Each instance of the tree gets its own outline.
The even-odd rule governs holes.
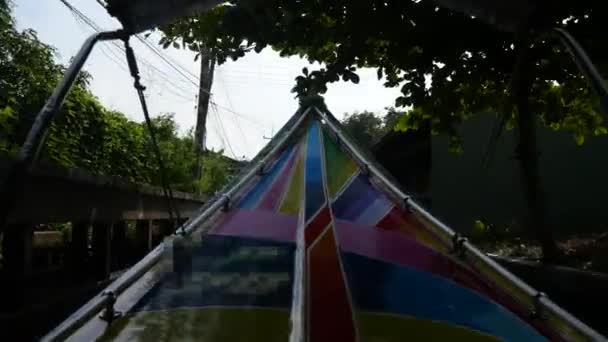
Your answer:
[[[526,26],[516,34],[501,31],[475,18],[443,8],[430,1],[371,0],[353,1],[274,0],[231,3],[218,7],[211,12],[183,19],[162,28],[165,43],[178,42],[195,51],[201,43],[217,51],[219,63],[229,58],[237,59],[249,51],[259,51],[270,45],[284,56],[296,55],[305,56],[309,61],[324,63],[325,67],[300,77],[294,90],[301,96],[310,96],[310,88],[323,94],[327,83],[341,80],[358,83],[357,68],[366,67],[376,68],[379,78],[385,77],[387,87],[401,87],[401,95],[394,101],[397,107],[416,106],[415,110],[402,126],[415,129],[424,121],[430,121],[433,131],[456,135],[454,125],[481,111],[493,110],[501,113],[505,123],[517,126],[520,132],[519,154],[532,217],[531,226],[535,226],[547,258],[555,257],[555,245],[550,234],[544,227],[542,207],[538,205],[540,189],[536,164],[535,138],[531,135],[536,115],[550,127],[573,130],[579,142],[587,135],[605,132],[602,119],[597,112],[582,77],[563,49],[547,35],[530,35],[544,32],[552,26],[563,26],[579,38],[604,72],[608,66],[608,50],[601,42],[604,23],[602,6],[592,1],[565,1],[537,7],[536,13],[532,13]],[[579,112],[577,101],[585,110]]]
[[[229,180],[229,173],[227,172],[228,166],[226,159],[223,155],[223,151],[216,152],[208,151],[205,156],[202,165],[203,171],[202,176],[197,186],[198,191],[208,194],[213,194],[219,191]]]
[[[382,137],[390,131],[394,129],[399,119],[404,114],[391,107],[390,106],[384,116],[379,116],[372,112],[366,111],[349,114],[345,113],[342,122],[342,124],[346,132],[362,146],[369,148],[379,142]]]
[[[362,146],[371,147],[380,139],[385,132],[382,119],[378,117],[372,112],[365,111],[363,112],[356,112],[347,116],[345,113],[345,118],[341,121],[345,129],[350,135],[354,139]]]
[[[59,74],[62,68],[53,62],[54,51],[51,47],[39,41],[34,30],[17,31],[14,27],[14,21],[10,14],[9,2],[0,0],[0,76],[0,127],[1,131],[0,140],[0,151],[15,150],[17,144],[23,140],[33,121],[34,115],[43,105],[58,79]]]
[[[161,184],[156,160],[153,155],[148,131],[146,125],[128,119],[123,113],[106,109],[88,88],[91,77],[87,72],[81,72],[49,130],[48,136],[42,150],[41,159],[68,168],[82,168],[97,174],[122,177],[132,181],[157,185]],[[0,0],[0,98],[0,154],[14,154],[22,143],[33,121],[35,113],[42,107],[59,79],[64,67],[54,61],[55,49],[40,41],[33,30],[16,31],[7,1]],[[192,192],[208,191],[214,192],[228,180],[229,172],[226,162],[218,161],[213,163],[212,175],[202,183],[191,174],[196,158],[193,133],[181,135],[172,113],[165,113],[152,118],[165,164],[168,181],[175,189]],[[214,155],[212,159],[222,159]]]

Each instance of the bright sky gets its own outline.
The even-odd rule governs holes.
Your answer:
[[[211,109],[207,126],[208,133],[207,144],[210,148],[225,150],[225,155],[252,158],[267,142],[263,137],[270,136],[280,128],[297,109],[297,102],[290,90],[294,84],[294,79],[306,65],[312,71],[307,61],[296,57],[282,58],[269,48],[258,54],[252,52],[245,57],[235,62],[230,61],[217,68],[212,91],[212,101],[218,104],[217,110]],[[148,105],[152,115],[167,112],[174,113],[181,130],[185,131],[194,126],[196,119],[195,111],[197,87],[176,72],[135,38],[131,42],[139,61],[142,82],[147,88]],[[94,32],[91,28],[76,19],[59,0],[15,0],[14,13],[19,29],[31,28],[37,31],[41,40],[56,47],[58,61],[65,64],[75,55],[85,38]],[[122,112],[134,120],[143,121],[143,116],[122,51],[111,43],[103,43],[95,48],[84,68],[93,75],[92,92],[108,107]],[[366,110],[381,113],[386,106],[391,106],[398,95],[398,89],[385,89],[377,79],[375,70],[359,70],[361,80],[358,85],[342,82],[331,84],[325,98],[329,109],[341,119],[343,113]],[[104,29],[115,29],[121,26],[94,0],[70,0],[69,2]],[[162,51],[165,55],[185,68],[198,79],[200,64],[194,61],[193,52],[170,48]],[[155,43],[160,36],[153,36],[147,38]]]

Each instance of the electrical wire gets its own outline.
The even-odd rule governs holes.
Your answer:
[[[122,60],[120,54],[117,55],[116,50],[112,49],[113,47],[118,49],[121,54],[125,52],[123,47],[115,42],[111,42],[115,44],[106,45],[102,43],[99,45],[100,51],[102,54],[115,64],[122,70],[129,73],[129,71]],[[151,67],[155,72],[159,72],[157,75],[161,77],[164,81],[170,84],[177,89],[185,93],[190,93],[191,91],[184,88],[176,84],[169,79],[167,74],[164,73],[153,65],[149,63],[144,63],[147,67]],[[185,101],[190,102],[194,100],[194,98],[190,98],[183,95],[173,90],[169,87],[164,87],[164,89],[173,95]],[[72,12],[72,14],[79,24],[88,24],[81,17]],[[151,83],[151,80],[147,80]]]
[[[115,54],[114,56],[109,48],[107,51],[101,46],[100,47],[100,52],[107,58],[111,61],[122,70],[128,73],[129,72],[126,66],[123,65],[120,61],[120,59],[117,60]]]
[[[209,129],[205,132],[210,133],[211,131],[211,127],[215,136],[219,139],[221,147],[222,150],[226,148],[226,145],[224,140],[219,130],[218,126],[216,122],[214,122],[218,120],[210,120],[214,117],[210,116],[208,121],[207,122],[207,126]],[[207,134],[206,137],[210,136],[211,135]]]
[[[225,130],[220,116],[217,110],[217,105],[211,103],[212,105],[212,112],[215,116],[220,128],[223,135],[226,139],[226,143],[231,153],[235,160],[238,160],[238,158],[234,152],[234,151],[231,145]]]
[[[149,48],[166,63],[186,80],[192,84],[198,89],[199,85],[183,72],[178,68],[165,56],[157,49],[142,38],[136,35],[136,38],[142,42],[145,46]],[[58,0],[61,2],[75,15],[86,24],[93,28],[97,32],[103,31],[100,26],[99,26],[92,20],[82,12],[72,5],[66,0]],[[124,48],[123,48],[116,42],[110,42],[119,48],[124,52]],[[188,74],[196,80],[197,78],[184,68]],[[164,73],[159,69],[153,66],[148,62],[151,67],[162,73]]]
[[[210,100],[210,104],[214,105],[227,111],[230,113],[250,122],[251,123],[258,126],[258,127],[265,128],[267,127],[265,126],[254,119],[251,118],[241,114],[229,108],[219,104],[214,101]]]
[[[171,60],[170,57],[166,56],[156,47],[151,44],[139,35],[135,37],[141,42],[186,80],[196,87],[197,90],[201,90],[212,96],[212,93],[204,89],[200,89],[200,85],[193,81],[190,77],[191,77],[198,81],[198,78],[186,68]],[[73,13],[85,23],[99,33],[102,29],[94,21],[89,18],[82,12],[69,3],[67,0],[59,0]],[[217,106],[226,110],[250,122],[265,127],[254,120],[236,112],[233,110],[214,102]],[[143,63],[154,69],[164,76],[167,81],[169,76],[163,71],[149,62],[143,60]],[[111,43],[124,52],[124,48],[116,42],[111,42]],[[180,66],[182,70],[176,66],[176,65]],[[178,88],[175,84],[171,84]],[[190,75],[189,78],[186,74]],[[182,87],[181,90],[185,90]]]
[[[228,105],[230,109],[234,108],[228,92],[222,81],[223,80],[222,75],[221,73],[218,73],[219,79],[222,84],[222,89],[226,97],[227,102],[228,100]],[[247,140],[246,135],[243,130],[238,120],[234,120],[233,122],[235,123],[238,129],[245,144],[244,146],[249,146],[249,144]]]
[[[136,35],[136,38],[156,54],[160,57],[168,64],[172,66],[177,66],[195,80],[199,79],[197,76],[181,64],[165,54],[155,46],[147,41],[146,39],[141,37],[140,35]]]
[[[103,44],[99,44],[99,51],[108,59],[117,66],[124,71],[129,72],[125,66],[124,63],[120,57],[115,54],[113,50]],[[85,22],[73,13],[71,13],[76,20],[76,22],[82,27],[80,28],[85,29],[81,26],[85,24]]]
[[[150,47],[152,46],[147,42],[137,35],[136,34],[136,38],[137,38],[147,46],[168,65],[179,74],[191,83],[198,88],[200,88],[199,84],[198,84],[190,78],[182,71],[176,66],[167,59],[164,55],[160,53],[156,50]],[[211,95],[212,94],[204,89],[201,89],[202,91],[207,93]]]
[[[200,83],[197,83],[198,77],[191,72],[186,68],[164,54],[156,47],[151,44],[139,35],[134,35],[142,44],[148,48],[164,62],[176,72],[186,81],[193,85],[197,90],[201,90],[213,97],[213,93],[201,88]],[[221,130],[226,138],[226,142],[232,154],[236,160],[236,155],[229,142],[217,108],[221,108],[232,114],[253,124],[263,129],[267,128],[256,120],[239,113],[234,110],[231,104],[229,108],[209,99],[217,119]],[[66,0],[59,0],[81,21],[97,32],[102,31],[101,27],[79,10],[72,5]],[[173,82],[168,74],[144,59],[140,59],[144,65],[154,70],[169,84],[181,91],[188,93],[189,91],[178,85]],[[189,101],[194,100],[171,90],[167,87],[165,89],[174,95]],[[116,42],[110,42],[115,47],[125,53],[125,49]],[[250,71],[246,71],[243,73],[250,73],[266,74],[274,76],[279,74]],[[125,68],[114,59],[106,55],[106,56],[123,69]],[[265,80],[281,82],[279,79],[266,78]],[[242,128],[236,120],[239,129],[243,137],[244,136]],[[108,51],[113,50],[109,46]],[[230,101],[228,95],[226,100]],[[258,80],[263,78],[258,77]]]
[[[106,51],[103,44],[100,44],[101,51],[104,55],[123,70],[128,71],[121,62],[121,57],[116,55],[116,52],[112,48],[118,49],[121,53],[121,54],[125,52],[124,47],[113,40],[110,45],[105,45]],[[167,83],[178,90],[184,93],[195,93],[195,90],[188,90],[174,82],[167,73],[166,73],[146,60],[140,59],[145,66],[151,69]],[[100,32],[101,28],[85,15],[65,0],[59,0],[66,5],[75,19],[79,22],[87,25],[97,32]],[[176,96],[187,101],[193,101],[193,98],[189,98],[167,87],[164,87],[167,91]],[[113,57],[108,55],[109,52]]]

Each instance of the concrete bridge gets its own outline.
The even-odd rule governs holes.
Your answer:
[[[69,311],[78,307],[81,301],[73,300],[81,291],[86,298],[88,293],[109,279],[113,272],[125,269],[145,255],[176,228],[176,223],[171,221],[168,213],[166,200],[160,187],[132,183],[117,177],[97,176],[83,170],[62,168],[50,165],[38,165],[31,173],[26,183],[25,190],[18,196],[15,208],[2,232],[0,281],[0,326],[40,325],[41,330],[49,329],[47,325],[57,323],[45,316],[56,316],[59,321],[64,317],[58,311]],[[206,197],[174,191],[174,205],[179,212],[182,221],[192,217],[205,202]],[[4,182],[4,177],[13,160],[0,158],[0,180]],[[30,336],[35,337],[36,333],[25,331],[16,336]],[[74,302],[75,307],[70,307],[69,302]],[[52,229],[61,226],[62,230]]]

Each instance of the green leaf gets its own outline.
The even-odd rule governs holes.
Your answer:
[[[606,127],[601,126],[594,129],[594,135],[598,136],[600,135],[604,135],[608,134],[608,129],[607,131]]]

